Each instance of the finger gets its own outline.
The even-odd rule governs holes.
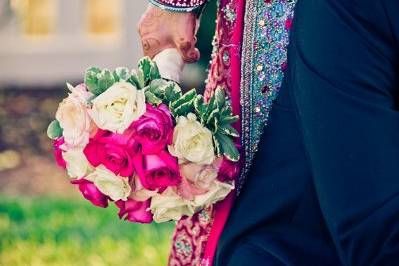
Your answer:
[[[147,10],[141,18],[138,24],[138,32],[141,38],[141,42],[143,50],[144,55],[152,58],[158,53],[164,49],[166,49],[165,44],[165,33],[161,29],[162,22],[164,19],[163,10],[149,6]]]
[[[198,49],[195,46],[195,41],[188,41],[180,40],[182,41],[177,44],[177,47],[184,61],[188,63],[192,63],[198,61],[200,57],[200,53]]]

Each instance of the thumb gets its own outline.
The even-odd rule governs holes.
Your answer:
[[[197,43],[196,33],[198,29],[199,24],[199,20],[195,16],[194,14],[187,14],[178,18],[178,26],[174,35],[174,39],[175,45],[182,57],[185,62],[189,63],[194,62],[199,60],[200,56],[200,51],[195,47],[196,41]]]

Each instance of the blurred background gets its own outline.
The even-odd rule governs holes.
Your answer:
[[[59,102],[67,93],[65,83],[77,84],[82,82],[84,70],[91,65],[112,69],[118,66],[134,67],[142,53],[135,25],[147,6],[146,0],[0,0],[0,265],[139,265],[165,265],[174,224],[150,225],[138,225],[117,220],[117,209],[112,206],[105,210],[91,206],[69,183],[69,178],[56,166],[52,156],[52,145],[46,134],[47,125],[53,118]],[[215,5],[214,1],[208,5],[202,18],[198,39],[202,57],[200,62],[187,66],[184,73],[183,87],[203,88],[212,48],[211,41],[214,33]]]

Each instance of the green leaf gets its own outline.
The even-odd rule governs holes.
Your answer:
[[[201,119],[200,119],[203,124],[208,120],[208,118],[212,112],[215,108],[215,99],[214,94],[210,99],[206,106],[207,107],[205,112],[201,115]]]
[[[239,160],[240,156],[238,150],[235,145],[231,138],[228,136],[223,134],[218,131],[215,135],[214,135],[218,143],[220,144],[221,150],[224,156],[226,156],[226,158],[234,162],[236,162]]]
[[[150,69],[150,73],[149,80],[160,79],[161,79],[161,74],[160,76],[159,70],[156,63],[154,63],[156,62],[151,60]]]
[[[226,116],[222,117],[222,118],[220,122],[222,125],[231,124],[237,122],[239,120],[239,116]]]
[[[115,83],[115,79],[111,72],[107,69],[104,69],[100,72],[102,73],[97,74],[98,82],[98,86],[101,92],[100,93],[100,94],[107,90],[110,87]]]
[[[84,82],[86,85],[89,91],[96,95],[100,94],[98,84],[98,80],[97,75],[102,72],[101,71],[99,68],[95,67],[90,67],[85,71]]]
[[[221,110],[221,117],[230,116],[232,116],[232,111],[231,107],[227,105],[228,106],[223,107]]]
[[[160,99],[154,94],[151,91],[147,90],[145,92],[146,102],[148,102],[156,106],[157,106],[162,103],[162,100]]]
[[[115,79],[111,72],[107,69],[101,70],[99,68],[95,67],[90,67],[92,68],[87,69],[85,73],[85,76],[84,81],[90,92],[91,92],[95,95],[99,95],[109,88],[110,87],[115,83]]]
[[[174,108],[173,112],[175,115],[175,117],[183,116],[187,116],[191,111],[192,113],[194,108],[193,104],[193,100],[190,101],[178,106],[177,108]]]
[[[215,147],[215,152],[217,157],[220,157],[222,154],[222,150],[221,145],[218,140],[214,135],[213,138],[213,139]]]
[[[182,92],[180,86],[176,83],[172,81],[169,81],[167,85],[166,85],[164,89],[165,95],[165,100],[167,103],[167,104],[175,101],[181,97],[182,96]]]
[[[197,96],[194,101],[194,107],[199,116],[201,116],[206,112],[207,108],[206,104],[204,102],[204,97],[201,95],[197,95]]]
[[[217,107],[221,109],[225,106],[226,101],[225,94],[224,90],[220,87],[218,86],[215,91],[215,99]]]
[[[213,127],[213,133],[216,133],[218,131],[219,125],[219,120],[216,116],[213,120],[213,124],[209,126],[212,127]]]
[[[124,81],[128,81],[130,79],[131,75],[129,69],[125,67],[117,67],[113,72],[113,74],[115,81],[119,81],[123,80]]]
[[[164,92],[166,85],[167,87],[168,82],[162,79],[156,79],[151,81],[148,87],[148,89],[158,97],[163,99],[164,97],[165,99],[165,92]]]
[[[208,125],[212,125],[213,127],[214,123],[215,118],[217,118],[219,114],[219,111],[221,111],[217,108],[213,110],[207,118],[206,123]]]
[[[195,89],[192,89],[184,94],[178,99],[172,103],[173,108],[178,108],[179,106],[191,101],[193,101],[197,94]]]
[[[144,57],[139,60],[138,65],[139,70],[141,70],[143,74],[144,80],[144,84],[146,85],[152,80],[161,78],[158,67],[157,66],[155,62],[148,57]]]
[[[230,136],[233,137],[239,137],[239,135],[238,131],[229,124],[224,124],[226,125],[221,125],[217,128],[225,134]]]
[[[149,78],[150,74],[151,68],[151,63],[152,59],[147,56],[144,56],[146,57],[142,57],[139,61],[138,64],[137,64],[140,70],[143,71],[144,77],[148,76]]]
[[[62,136],[63,130],[60,125],[58,120],[53,120],[49,125],[47,129],[47,134],[50,139],[56,139]]]
[[[137,87],[137,89],[143,89],[145,85],[144,79],[144,75],[142,71],[143,70],[137,69],[139,70],[132,70],[130,74],[130,77],[129,82],[131,83]]]

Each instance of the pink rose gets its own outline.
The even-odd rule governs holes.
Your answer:
[[[162,191],[167,188],[165,187],[178,185],[181,181],[181,179],[178,166],[177,159],[170,155],[167,151],[163,150],[159,154],[155,155],[147,155],[135,156],[134,163],[135,169],[139,177],[141,183],[143,187],[149,190],[154,190],[158,189]]]
[[[85,85],[83,84],[74,87],[69,84],[66,84],[71,92],[60,104],[56,112],[56,117],[63,131],[64,143],[62,148],[65,150],[76,148],[83,148],[88,142],[90,137],[97,129],[97,127],[90,117],[87,110],[88,106],[87,101],[92,95],[87,89]]]
[[[142,153],[146,155],[151,154],[156,154],[163,150],[168,145],[172,143],[173,122],[171,116],[169,109],[166,105],[162,104],[157,107],[147,104],[145,114],[141,116],[138,120],[132,123],[131,128],[135,131],[134,136],[137,141],[141,144]]]
[[[91,164],[95,167],[99,166],[101,164],[111,171],[116,175],[127,177],[129,177],[134,173],[133,158],[138,150],[138,146],[133,137],[133,130],[127,130],[122,134],[112,133],[112,132],[99,129],[96,135],[92,138],[84,149],[84,153]]]
[[[230,161],[224,157],[219,168],[218,175],[218,177],[217,177],[219,181],[224,182],[234,180],[238,175],[240,171],[239,164],[240,163]]]
[[[66,167],[66,162],[63,158],[62,154],[63,150],[62,151],[61,147],[64,143],[64,138],[61,137],[53,141],[53,146],[54,150],[53,152],[57,165],[65,169]]]
[[[179,185],[177,190],[178,194],[184,198],[189,200],[193,200],[195,196],[207,193],[210,189],[214,182],[217,178],[218,172],[218,168],[214,164],[208,165],[201,165],[194,163],[186,163],[180,165],[180,172],[182,177],[182,181]]]
[[[180,165],[180,171],[182,178],[182,182],[178,186],[177,191],[179,195],[188,200],[193,200],[195,196],[202,195],[210,191],[214,185],[216,180],[223,182],[234,180],[237,176],[239,172],[239,167],[237,163],[232,162],[228,160],[224,157],[218,157],[209,165],[201,165],[194,163],[185,163]]]
[[[108,197],[99,191],[98,189],[92,182],[85,179],[75,179],[77,180],[72,180],[71,183],[75,185],[78,185],[80,191],[84,197],[85,198],[90,201],[93,205],[104,208],[108,207]]]
[[[120,218],[131,222],[146,223],[151,223],[153,219],[153,215],[152,214],[149,210],[150,204],[150,200],[142,201],[136,201],[132,199],[127,199],[129,200],[125,201],[120,200],[115,202],[116,206],[120,209],[118,214]]]

